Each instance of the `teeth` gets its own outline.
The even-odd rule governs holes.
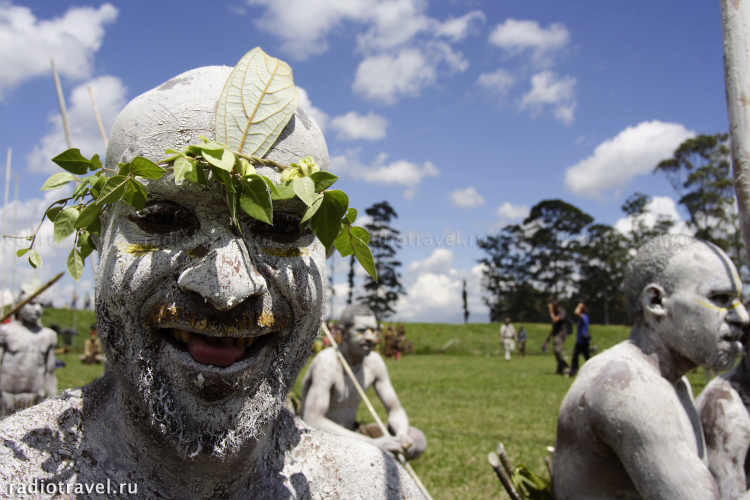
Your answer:
[[[241,338],[233,337],[217,337],[205,336],[205,341],[209,344],[215,346],[221,346],[223,347],[234,346],[251,347],[254,343],[257,337],[245,337]],[[172,335],[175,340],[188,344],[192,337],[193,333],[191,332],[179,329],[172,329]]]

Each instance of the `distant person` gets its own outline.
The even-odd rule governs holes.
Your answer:
[[[577,333],[576,342],[573,354],[571,367],[567,374],[574,377],[577,373],[579,368],[579,357],[581,353],[587,362],[590,358],[590,353],[589,351],[591,339],[588,309],[584,302],[580,302],[573,313],[577,316]]]
[[[386,330],[385,334],[383,350],[384,352],[384,357],[387,358],[395,357],[395,332],[392,325],[389,325]]]
[[[510,318],[505,318],[505,322],[500,329],[500,336],[503,343],[505,354],[505,361],[511,361],[511,353],[515,351],[515,345],[518,338],[515,328],[511,322]]]
[[[385,362],[377,352],[373,352],[376,338],[374,331],[377,326],[374,314],[366,305],[358,304],[347,307],[342,313],[343,341],[337,348],[332,347],[324,350],[315,357],[303,381],[302,396],[302,418],[313,427],[348,438],[371,443],[383,450],[394,454],[403,453],[407,460],[418,458],[425,450],[427,443],[423,431],[409,425],[409,419],[391,383]],[[388,413],[388,425],[391,435],[383,436],[376,424],[363,425],[356,420],[361,398],[339,359],[336,349],[343,355],[365,391],[373,384]]]
[[[569,366],[565,358],[564,349],[566,337],[571,333],[572,327],[566,311],[557,300],[548,304],[549,313],[552,323],[552,329],[544,343],[543,348],[544,353],[551,338],[553,341],[553,350],[557,363],[556,374],[563,375]]]
[[[57,389],[55,348],[57,343],[57,335],[52,329],[42,326],[41,319],[44,308],[40,301],[34,299],[21,308],[16,319],[9,323],[0,325],[0,417],[6,417],[15,412],[29,407],[56,395]],[[19,299],[20,303],[30,294],[24,290]]]
[[[528,333],[524,326],[520,325],[518,333],[519,353],[520,357],[525,357],[526,350],[526,346],[528,339]]]
[[[90,336],[91,337],[84,342],[84,353],[79,357],[82,362],[87,365],[100,364],[106,361],[106,359],[102,351],[101,342],[98,337],[98,329],[96,323],[91,325]]]

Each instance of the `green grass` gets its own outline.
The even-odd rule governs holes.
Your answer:
[[[526,324],[529,340],[525,359],[515,354],[511,362],[504,361],[498,333],[500,324],[447,325],[418,323],[406,325],[407,338],[414,342],[416,351],[424,355],[406,356],[398,362],[390,359],[386,361],[394,385],[413,425],[422,429],[429,439],[426,453],[412,464],[415,470],[436,500],[477,498],[502,499],[508,498],[487,461],[487,454],[503,441],[514,464],[525,463],[538,473],[546,474],[543,460],[547,446],[554,446],[557,414],[563,398],[573,381],[553,374],[556,364],[552,353],[542,354],[541,346],[550,329],[549,324]],[[100,375],[103,367],[83,365],[77,358],[91,320],[78,319],[81,333],[71,354],[61,356],[69,365],[57,373],[60,389],[87,383]],[[601,351],[625,339],[630,331],[627,327],[592,325],[593,342]],[[689,375],[696,395],[704,388],[706,380],[702,369]],[[50,324],[47,318],[55,317],[57,322],[66,327],[61,316],[71,317],[69,311],[47,311],[43,321]],[[380,416],[385,420],[385,411],[371,388],[368,394]],[[359,414],[360,422],[374,421],[362,404]],[[450,346],[443,355],[440,348],[456,336],[461,342]],[[574,338],[567,341],[568,356],[572,351]],[[298,380],[296,390],[298,395],[304,371]]]

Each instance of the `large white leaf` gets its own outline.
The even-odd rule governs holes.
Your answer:
[[[216,140],[229,146],[231,150],[259,157],[263,157],[275,142],[294,113],[299,103],[299,95],[294,85],[291,66],[282,61],[267,55],[257,46],[242,58],[231,73],[221,93],[216,114]]]

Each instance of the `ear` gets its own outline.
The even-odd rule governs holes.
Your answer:
[[[645,315],[657,316],[657,318],[667,316],[667,311],[664,302],[666,295],[665,290],[658,284],[653,283],[644,287],[640,297],[641,305]]]

